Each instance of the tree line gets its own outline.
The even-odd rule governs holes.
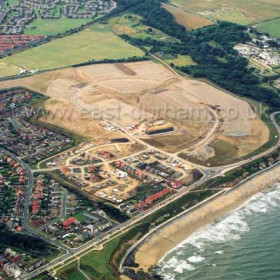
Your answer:
[[[265,103],[273,108],[280,108],[280,104],[279,91],[266,88],[261,85],[261,80],[254,74],[248,65],[248,60],[240,56],[232,47],[239,43],[244,43],[251,40],[249,34],[246,32],[247,28],[236,24],[226,22],[222,22],[194,31],[189,31],[175,21],[173,15],[161,6],[162,0],[116,0],[121,5],[130,5],[134,4],[132,12],[143,17],[142,23],[157,29],[179,40],[179,43],[166,42],[148,38],[143,39],[133,38],[127,35],[120,36],[135,46],[141,47],[146,46],[150,47],[150,52],[155,53],[160,52],[165,54],[180,55],[190,55],[197,65],[193,66],[186,65],[178,69],[197,78],[204,78],[209,80],[227,90],[244,97],[248,97],[257,101]]]

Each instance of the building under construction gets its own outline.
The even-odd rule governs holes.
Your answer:
[[[146,130],[146,134],[148,135],[152,135],[156,134],[169,132],[174,131],[174,129],[173,125],[169,123],[164,123],[166,124],[157,125],[149,127]]]

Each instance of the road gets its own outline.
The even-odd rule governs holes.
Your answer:
[[[118,226],[112,231],[109,233],[105,233],[97,238],[90,241],[82,245],[78,248],[72,249],[67,251],[65,255],[34,271],[28,275],[26,279],[30,279],[35,276],[48,269],[50,269],[60,264],[64,264],[68,260],[72,258],[75,255],[81,254],[101,242],[105,243],[109,241],[111,238],[116,237],[116,233],[122,234],[125,231],[132,227],[132,226],[158,210],[163,208],[167,205],[175,201],[189,192],[205,183],[211,179],[221,175],[230,170],[243,165],[251,162],[261,157],[270,153],[276,149],[280,146],[280,128],[275,119],[275,116],[280,113],[280,112],[276,112],[271,115],[271,119],[277,130],[278,134],[277,136],[279,139],[276,145],[268,150],[262,153],[243,161],[233,164],[225,166],[213,168],[210,168],[191,163],[180,158],[178,158],[176,154],[168,153],[149,145],[145,142],[136,138],[128,132],[121,127],[114,123],[111,123],[132,140],[136,141],[151,149],[158,151],[166,155],[187,163],[187,164],[192,165],[203,173],[203,177],[197,182],[193,184],[187,188],[183,188],[174,195],[168,198],[145,212]],[[77,97],[74,96],[75,103],[82,109],[82,105],[78,104]]]
[[[213,109],[209,107],[208,109],[213,118],[213,126],[207,133],[203,138],[202,140],[195,144],[191,147],[187,149],[187,150],[191,151],[187,154],[191,155],[194,155],[198,150],[206,146],[212,142],[214,135],[215,132],[218,128],[220,124],[220,119],[217,112]],[[178,155],[183,152],[181,151],[180,151],[175,154]],[[210,125],[210,122],[209,123]]]
[[[168,68],[176,77],[181,78],[183,77],[177,73],[170,65],[163,60],[151,53],[149,53],[150,56],[157,60],[162,64]]]
[[[61,216],[61,218],[65,218],[66,217],[67,205],[67,199],[68,193],[66,189],[63,189],[62,205]]]
[[[161,228],[165,227],[166,225],[171,223],[179,217],[180,217],[188,213],[192,212],[203,205],[215,199],[219,196],[225,192],[225,190],[220,190],[219,192],[210,197],[203,201],[184,211],[173,217],[153,228],[145,235],[130,247],[122,258],[119,267],[119,271],[123,273],[123,269],[124,263],[128,256],[141,244],[149,237],[153,234],[155,233]]]
[[[22,165],[26,172],[28,179],[28,184],[25,199],[25,203],[23,217],[23,227],[32,235],[40,238],[58,247],[66,252],[64,255],[37,269],[22,278],[28,280],[38,275],[42,272],[50,269],[60,264],[62,264],[76,255],[81,254],[99,243],[106,243],[117,234],[121,234],[125,231],[129,230],[132,226],[158,210],[175,201],[189,192],[213,178],[225,173],[225,172],[253,161],[272,152],[280,146],[280,128],[275,119],[275,116],[280,113],[280,112],[276,112],[271,115],[271,120],[277,129],[278,133],[277,137],[279,138],[276,145],[268,150],[249,159],[241,161],[237,163],[225,166],[213,168],[209,168],[191,163],[180,158],[175,154],[165,152],[150,145],[143,141],[136,138],[128,132],[124,130],[116,124],[112,123],[112,124],[134,141],[142,144],[148,148],[155,150],[170,157],[174,158],[193,166],[201,171],[203,175],[201,179],[187,188],[185,187],[181,188],[176,194],[170,197],[143,213],[116,227],[109,232],[107,232],[96,238],[74,249],[68,247],[53,239],[49,239],[43,236],[36,230],[28,226],[29,212],[29,204],[34,184],[34,179],[33,172],[28,165],[15,155],[2,148],[0,150],[7,154]]]
[[[109,233],[105,233],[96,239],[94,239],[84,244],[78,248],[72,249],[63,256],[51,262],[45,266],[40,268],[37,270],[30,273],[26,279],[30,279],[35,276],[48,269],[50,269],[58,265],[63,264],[68,260],[69,260],[75,255],[79,255],[100,243],[104,244],[114,237],[116,237],[116,233],[121,234],[125,231],[129,229],[135,224],[158,210],[163,208],[167,205],[175,201],[189,192],[205,183],[211,179],[225,173],[225,172],[253,161],[261,157],[270,153],[276,149],[280,146],[280,140],[278,140],[277,144],[273,147],[266,151],[249,159],[233,164],[225,166],[214,168],[209,168],[201,166],[197,166],[203,174],[203,177],[197,182],[186,188],[185,187],[178,191],[174,196],[170,197],[143,213],[122,224],[117,226],[114,230]],[[275,119],[275,116],[280,113],[280,112],[276,112],[271,115],[271,119],[273,123],[277,129],[279,138],[280,132],[280,128]],[[158,150],[162,153],[172,157],[175,155],[173,154],[166,153],[162,151],[151,146],[150,148],[154,150]],[[118,128],[123,132],[125,133],[122,128]],[[131,137],[135,140],[133,136],[128,135],[131,139]],[[143,142],[143,145],[150,146]],[[137,139],[138,142],[142,142],[140,141]],[[181,161],[183,159],[178,159]],[[190,163],[186,161],[189,165]]]
[[[231,164],[224,166],[211,168],[211,170],[212,170],[218,173],[223,174],[232,169],[239,167],[256,160],[271,153],[280,147],[280,127],[278,124],[276,119],[275,118],[276,115],[280,114],[280,111],[278,111],[271,114],[270,117],[271,120],[277,130],[277,135],[274,136],[278,138],[278,139],[277,143],[274,146],[267,150],[248,159],[243,160],[233,164]]]
[[[84,244],[77,248],[73,249],[68,248],[68,252],[61,257],[34,271],[27,275],[24,279],[28,280],[38,275],[42,272],[50,269],[60,264],[64,264],[68,260],[72,258],[75,255],[81,254],[101,242],[107,243],[111,238],[116,237],[116,233],[123,234],[123,232],[128,230],[134,225],[143,219],[147,217],[158,210],[163,208],[174,201],[183,196],[193,188],[191,187],[187,188],[183,188],[177,193],[173,196],[163,201],[152,208],[143,213],[142,213],[128,221],[120,225],[119,225],[108,233],[106,232],[100,236]],[[198,183],[196,183],[195,187],[199,186],[210,179],[206,176],[201,179]]]
[[[23,213],[23,227],[26,228],[28,227],[29,207],[29,203],[32,192],[32,190],[34,186],[34,178],[32,170],[31,170],[27,164],[18,157],[10,152],[0,147],[0,152],[2,152],[6,154],[10,157],[15,161],[22,165],[22,166],[24,169],[25,170],[28,181],[27,189],[25,195],[25,203]]]
[[[39,231],[32,228],[28,225],[29,215],[29,205],[32,192],[34,185],[34,179],[33,172],[28,165],[15,155],[0,147],[0,152],[2,151],[21,164],[25,170],[28,179],[28,183],[25,198],[25,202],[23,216],[23,227],[32,235],[40,238],[58,247],[66,252],[64,255],[57,258],[45,265],[21,278],[26,280],[31,279],[39,274],[56,266],[63,264],[75,256],[86,253],[89,249],[93,249],[98,244],[104,244],[113,238],[123,233],[148,216],[169,204],[177,200],[181,197],[210,180],[225,173],[230,170],[251,162],[272,152],[280,146],[280,128],[275,119],[275,116],[280,113],[280,112],[276,112],[271,115],[271,119],[278,132],[278,141],[276,145],[268,150],[262,153],[240,162],[224,166],[211,168],[192,163],[179,158],[177,154],[169,153],[163,151],[150,145],[143,141],[135,137],[130,133],[115,123],[112,123],[118,130],[127,136],[132,141],[140,143],[150,149],[154,150],[185,163],[201,171],[203,175],[201,179],[190,186],[181,188],[177,193],[144,212],[117,226],[113,229],[86,243],[77,248],[70,248],[61,243],[56,240],[47,238],[41,235]],[[209,131],[202,141],[193,148],[199,148],[203,143],[208,143],[219,124],[216,111],[211,111],[215,119],[213,128]],[[79,89],[73,95],[72,100],[75,105],[82,110],[85,108],[79,102],[78,93],[79,95]],[[158,60],[172,71],[176,77],[183,78],[175,71],[165,62],[153,55],[152,56]],[[66,208],[67,194],[64,193],[63,198],[63,215],[65,214]]]
[[[2,152],[6,154],[21,165],[24,169],[28,179],[28,182],[25,194],[25,201],[22,219],[22,225],[24,229],[28,231],[31,235],[35,237],[40,238],[51,244],[56,246],[61,249],[67,251],[70,249],[57,241],[52,240],[48,239],[41,235],[40,234],[38,230],[36,230],[29,226],[29,204],[31,199],[32,191],[34,187],[34,179],[33,172],[27,164],[18,157],[10,152],[0,147],[0,152]]]

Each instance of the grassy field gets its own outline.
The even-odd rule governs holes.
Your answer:
[[[143,138],[142,140],[151,145],[164,150],[164,151],[173,153],[181,150],[188,147],[190,145],[191,141],[194,141],[195,137],[194,135],[186,134],[183,134],[179,135],[161,135],[155,136],[151,138]]]
[[[253,20],[245,15],[245,14],[239,11],[233,10],[219,10],[215,12],[214,12],[212,16],[210,17],[216,20],[225,21],[236,23],[242,25],[249,25]]]
[[[110,258],[112,254],[112,253],[118,245],[119,243],[119,238],[116,238],[111,241],[105,245],[104,244],[104,249],[100,251],[93,251],[81,258],[81,262],[80,263],[81,269],[88,275],[89,275],[94,279],[98,279],[114,280],[118,279],[116,278],[112,275],[112,271],[109,265]]]
[[[43,34],[48,36],[55,35],[59,34],[71,29],[79,27],[83,24],[85,24],[93,20],[89,19],[71,19],[64,16],[63,16],[59,19],[44,19],[39,18],[30,24],[29,24],[27,29],[25,29],[25,34],[35,35],[39,35]]]
[[[151,225],[155,226],[176,215],[184,210],[193,206],[197,203],[213,195],[216,191],[207,190],[202,192],[194,193],[189,193],[176,201],[157,211],[146,218],[140,223],[122,235],[117,237],[105,244],[103,249],[101,250],[92,251],[85,255],[80,260],[80,267],[86,275],[95,280],[115,280],[119,279],[114,276],[112,266],[118,267],[122,257],[127,250],[134,242],[142,237],[151,227]],[[77,270],[76,262],[74,261],[56,272],[59,279],[77,279],[79,280],[81,275]],[[76,273],[77,273],[77,278],[73,278]]]
[[[189,66],[196,65],[196,63],[192,60],[191,56],[185,55],[178,55],[178,57],[176,58],[167,59],[165,60],[168,64],[172,64],[171,63],[178,67],[183,66]]]
[[[229,143],[222,140],[217,139],[209,146],[213,147],[215,150],[215,156],[206,161],[212,165],[217,165],[223,163],[224,161],[228,161],[232,159],[236,158],[237,154],[237,147]]]
[[[111,269],[109,265],[109,261],[112,253],[119,244],[119,238],[116,238],[104,245],[104,249],[99,251],[93,251],[87,254],[80,259],[80,267],[83,271],[85,273],[93,279],[97,280],[101,279],[112,280],[118,280],[113,275]],[[77,266],[76,262],[73,262],[68,265],[57,271],[57,276],[59,279],[80,280],[84,279],[82,274],[77,270]]]
[[[67,265],[57,272],[57,277],[62,280],[86,280],[86,279],[81,272],[77,270],[77,263],[75,262],[73,262]]]
[[[19,74],[20,72],[17,66],[15,65],[9,65],[11,64],[1,62],[0,65],[0,73],[3,73],[5,77],[6,76],[11,76]]]
[[[209,1],[201,0],[171,0],[171,3],[176,5],[188,11],[192,11],[202,13],[210,18],[230,21],[242,24],[247,24],[272,19],[279,17],[280,11],[280,0],[256,0],[252,1],[244,0],[222,0],[224,1],[216,0]]]
[[[110,20],[110,24],[112,28],[117,34],[121,35],[125,34],[130,36],[134,38],[141,39],[151,38],[156,40],[177,41],[176,39],[154,28],[145,25],[141,23],[142,17],[131,13],[127,13],[127,14],[114,18]]]
[[[280,74],[280,67],[275,67],[277,68],[273,68],[273,71],[278,74]]]
[[[269,67],[265,65],[264,65],[256,60],[255,59],[251,59],[249,60],[250,66],[251,66],[259,70],[259,74],[263,75],[264,76],[274,76],[275,74],[273,70]]]
[[[8,0],[7,3],[10,7],[13,6],[17,5],[19,2],[19,0]]]
[[[258,30],[262,32],[267,33],[278,38],[280,38],[280,18],[274,20],[261,23],[257,26]]]
[[[30,70],[34,69],[41,70],[53,69],[89,61],[90,60],[117,59],[127,58],[137,56],[143,56],[144,54],[141,50],[128,44],[113,33],[108,25],[96,24],[90,28],[69,36],[59,39],[57,39],[43,45],[24,51],[2,59],[2,63],[6,63],[8,67],[0,66],[0,77],[9,76],[7,73],[13,73],[16,66]]]

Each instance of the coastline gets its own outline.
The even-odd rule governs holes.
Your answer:
[[[211,201],[192,212],[182,216],[175,220],[170,224],[160,229],[154,234],[153,234],[140,246],[135,254],[135,262],[138,263],[140,268],[147,272],[150,267],[158,264],[158,263],[167,253],[186,239],[193,233],[216,220],[226,215],[246,202],[251,197],[255,194],[262,191],[271,186],[280,180],[280,166],[278,165],[270,170],[257,176],[246,182],[236,189]]]

